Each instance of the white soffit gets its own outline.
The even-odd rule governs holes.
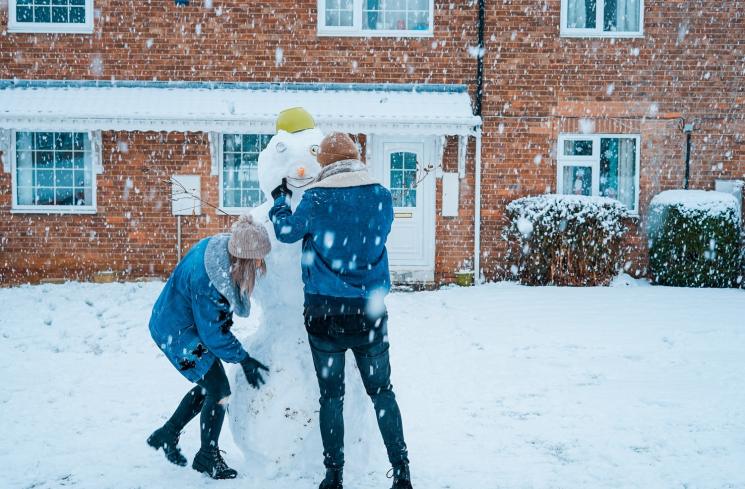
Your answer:
[[[93,130],[273,133],[276,116],[283,109],[300,106],[308,110],[322,129],[374,134],[471,135],[482,120],[472,114],[470,96],[462,85],[397,85],[388,90],[386,85],[340,85],[306,84],[302,85],[215,84],[208,87],[198,83],[131,83],[123,86],[113,83],[106,85],[69,82],[29,82],[24,83],[8,82],[0,83],[0,128],[19,130],[63,130],[89,131]]]

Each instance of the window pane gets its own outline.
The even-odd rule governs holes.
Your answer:
[[[91,147],[86,133],[54,132],[17,132],[16,137],[16,172],[17,204],[25,205],[92,205],[92,185],[93,179]],[[86,148],[84,151],[72,151],[74,147]]]
[[[593,140],[565,140],[564,144],[563,153],[566,156],[592,156],[593,152]]]
[[[583,195],[588,196],[592,195],[592,167],[576,166],[565,166],[563,169],[563,193],[570,195]]]
[[[29,7],[23,6],[18,6],[16,9],[16,20],[19,22],[33,22],[33,11],[32,7],[28,6]]]
[[[604,21],[604,31],[611,32],[638,32],[640,29],[640,21],[641,7],[640,0],[605,0]]]
[[[390,154],[390,189],[392,194],[394,207],[416,207],[416,196],[417,154],[412,152],[395,152]]]
[[[426,30],[430,28],[430,19],[429,0],[365,0],[363,4],[363,29],[372,30]]]
[[[71,7],[70,12],[69,19],[70,23],[85,23],[85,9],[82,7]]]
[[[596,28],[596,23],[597,9],[596,0],[567,0],[567,28],[592,29]]]
[[[264,199],[259,187],[257,165],[259,153],[265,148],[271,138],[269,135],[245,134],[225,134],[223,138],[223,166],[222,171],[223,207],[253,207],[262,203]]]
[[[52,23],[66,23],[69,21],[68,16],[68,7],[52,7]]]
[[[34,22],[50,22],[51,18],[51,11],[50,7],[34,7]]]
[[[634,210],[636,194],[636,140],[631,138],[602,138],[601,143],[599,185],[600,195],[616,199],[620,201],[630,209]]]

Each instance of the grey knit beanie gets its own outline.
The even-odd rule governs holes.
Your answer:
[[[242,215],[237,222],[234,223],[231,229],[231,236],[228,245],[228,250],[231,255],[237,258],[248,259],[263,259],[271,250],[271,244],[267,230],[263,225],[254,223],[253,219],[251,215]]]

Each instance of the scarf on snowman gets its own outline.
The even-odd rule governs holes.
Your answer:
[[[379,183],[368,174],[367,167],[362,161],[354,159],[349,159],[336,162],[324,167],[319,173],[314,182],[308,188],[339,188],[378,184]]]

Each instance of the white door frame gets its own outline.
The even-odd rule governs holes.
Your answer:
[[[436,191],[436,181],[434,172],[427,172],[417,175],[422,179],[417,186],[418,201],[421,193],[421,202],[418,202],[417,207],[421,205],[422,219],[422,247],[421,258],[414,260],[410,263],[401,262],[389,248],[389,258],[392,277],[395,282],[434,282],[435,263]],[[386,174],[385,145],[392,144],[399,145],[403,148],[410,144],[420,146],[421,150],[419,165],[425,167],[431,164],[436,168],[435,155],[435,138],[426,136],[402,136],[368,135],[366,149],[366,158],[372,175],[385,185],[390,177]]]

